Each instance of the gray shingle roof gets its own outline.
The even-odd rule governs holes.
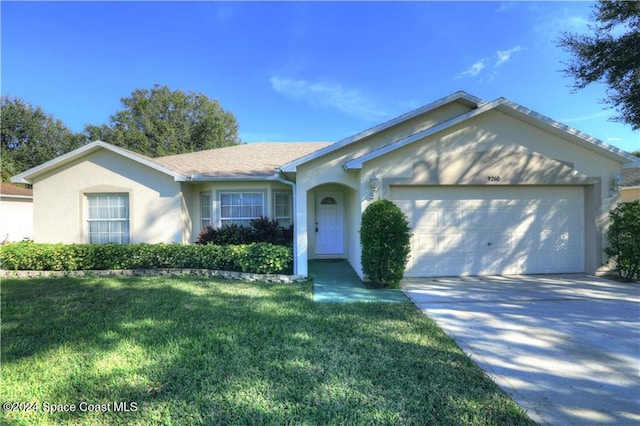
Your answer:
[[[258,142],[184,154],[153,158],[152,161],[162,166],[187,176],[200,175],[204,177],[249,177],[254,178],[271,177],[279,167],[289,162],[314,152],[331,144],[331,142]]]
[[[622,187],[636,186],[640,186],[640,168],[626,168],[622,170]]]

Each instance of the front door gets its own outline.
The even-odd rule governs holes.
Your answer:
[[[316,221],[315,225],[316,239],[316,254],[321,255],[340,255],[344,254],[343,205],[343,195],[339,192],[316,192]]]

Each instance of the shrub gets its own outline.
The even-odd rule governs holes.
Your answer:
[[[374,286],[398,288],[406,267],[409,255],[410,233],[408,221],[403,212],[392,202],[388,200],[377,200],[369,205],[363,213],[360,234],[360,239],[362,248],[361,261],[364,274]]]
[[[290,245],[293,241],[293,228],[286,229],[280,226],[276,220],[265,217],[261,217],[251,221],[249,227],[241,226],[236,224],[224,225],[220,228],[206,227],[199,233],[196,244],[216,244],[221,245],[232,244],[236,245],[256,243],[268,243],[282,245]]]
[[[286,244],[284,241],[284,230],[275,219],[270,219],[267,217],[261,217],[250,222],[252,240],[256,242],[265,242],[275,244]]]
[[[216,244],[220,245],[231,244],[235,245],[246,244],[253,242],[251,228],[242,226],[235,224],[231,224],[229,225],[224,225],[219,228],[213,228],[209,226],[205,227],[198,237],[197,244]]]
[[[3,244],[0,248],[0,268],[10,270],[35,270],[52,271],[161,268],[206,269],[259,273],[291,273],[292,269],[293,255],[291,247],[274,245],[266,243],[257,243],[241,245],[222,245],[140,244],[121,245],[113,244],[94,245],[90,244],[39,244],[30,242],[26,243]]]
[[[634,201],[632,202],[620,203],[615,209],[610,211],[611,223],[608,232],[608,238],[609,246],[604,250],[610,259],[614,260],[617,266],[618,271],[621,277],[630,280],[636,280],[640,279],[640,201]]]
[[[234,258],[236,258],[241,271],[243,272],[266,273],[270,273],[270,271],[282,271],[288,274],[292,273],[293,252],[286,246],[263,243],[255,243],[242,246],[235,246],[240,251],[236,252]]]

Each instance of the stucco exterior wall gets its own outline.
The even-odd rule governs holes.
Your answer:
[[[12,242],[21,241],[26,238],[33,239],[33,202],[31,198],[20,198],[9,196],[2,196],[0,199],[0,242],[5,241]]]
[[[584,148],[497,111],[490,111],[452,128],[445,132],[433,135],[366,163],[362,170],[362,189],[366,188],[369,177],[375,173],[381,180],[381,197],[388,197],[389,185],[402,183],[429,185],[577,185],[585,187],[585,249],[587,253],[587,272],[593,272],[607,261],[602,249],[606,243],[606,230],[608,223],[608,212],[618,200],[618,196],[609,197],[609,184],[620,170],[620,164],[595,152]],[[363,210],[369,202],[365,200],[362,206]]]
[[[129,194],[130,224],[130,242],[135,243],[183,242],[184,233],[183,224],[188,221],[187,215],[188,209],[183,208],[183,197],[179,183],[169,176],[106,150],[100,150],[35,178],[33,182],[34,204],[34,242],[87,243],[87,218],[85,193],[95,193],[116,192]]]
[[[625,202],[640,201],[640,187],[635,187],[631,188],[623,188],[620,192],[620,201]]]
[[[326,184],[338,185],[347,189],[345,219],[346,257],[357,272],[361,273],[359,238],[360,216],[372,199],[388,196],[389,184],[402,179],[413,184],[449,185],[577,185],[585,189],[585,258],[588,272],[593,272],[607,261],[602,250],[606,242],[606,228],[608,224],[608,212],[620,198],[617,194],[609,198],[609,184],[621,168],[618,162],[496,110],[487,112],[446,130],[367,162],[360,170],[345,172],[343,166],[345,162],[471,110],[463,105],[451,104],[407,121],[298,167],[297,180],[297,193],[303,207],[298,209],[299,263],[314,257],[313,238],[314,191]],[[378,191],[371,193],[371,179],[374,175],[378,180]],[[489,180],[490,176],[500,180]]]

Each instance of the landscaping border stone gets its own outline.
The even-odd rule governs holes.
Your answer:
[[[45,271],[23,270],[0,270],[0,278],[49,278],[72,277],[97,276],[191,276],[232,279],[252,282],[259,281],[283,283],[287,284],[304,282],[308,279],[299,275],[265,274],[249,273],[203,269],[185,269],[163,268],[157,268],[153,269],[134,269],[112,270],[88,270],[66,271]]]

